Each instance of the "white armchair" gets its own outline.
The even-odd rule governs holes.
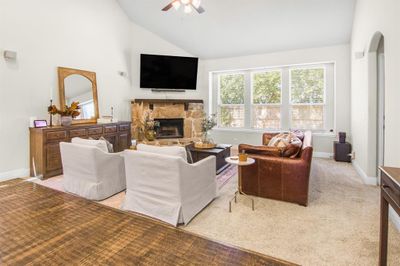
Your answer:
[[[187,224],[198,213],[214,199],[217,195],[217,190],[215,170],[216,158],[211,156],[194,164],[189,164],[180,157],[139,151],[132,151],[126,150],[124,153],[127,182],[127,188],[126,197],[122,207],[125,210],[129,210],[153,217],[175,226],[179,223]]]
[[[126,183],[124,161],[123,157],[121,153],[106,153],[97,147],[71,143],[66,143],[62,142],[60,144],[64,178],[63,178],[65,190],[91,200],[102,200],[120,192],[126,189]]]

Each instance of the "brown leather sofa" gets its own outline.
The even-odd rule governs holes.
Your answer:
[[[252,158],[256,160],[255,164],[248,166],[240,167],[240,172],[242,179],[242,190],[245,194],[295,203],[305,206],[308,204],[309,180],[312,157],[313,150],[312,145],[312,133],[309,131],[305,133],[302,149],[295,158],[291,158],[283,157],[272,148],[265,146],[255,146],[244,144],[239,144],[239,152],[246,152]],[[269,140],[277,134],[265,133],[263,136],[263,145],[267,145]]]

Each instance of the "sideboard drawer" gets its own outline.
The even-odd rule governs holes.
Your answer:
[[[103,128],[101,127],[92,127],[94,128],[89,128],[88,130],[88,134],[91,135],[95,135],[102,134],[103,132]]]
[[[65,131],[54,131],[52,132],[47,132],[46,136],[47,140],[62,140],[66,138],[67,136],[67,132]]]
[[[387,193],[394,202],[399,206],[400,206],[400,192],[397,188],[396,184],[389,178],[383,173],[382,176],[382,182],[381,187],[382,185],[382,190]]]
[[[119,127],[119,131],[129,131],[130,129],[130,125],[128,124],[124,124],[126,125],[120,125]]]
[[[104,133],[113,133],[117,131],[117,126],[105,126],[104,129]]]
[[[70,133],[70,138],[79,137],[83,137],[87,135],[87,130],[85,129],[73,129],[75,130],[71,130]]]

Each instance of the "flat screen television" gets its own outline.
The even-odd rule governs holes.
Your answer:
[[[194,90],[196,91],[198,67],[198,58],[188,57],[157,55],[141,54],[140,81],[140,88],[163,89]]]

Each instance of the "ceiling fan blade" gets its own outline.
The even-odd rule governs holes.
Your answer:
[[[205,11],[206,10],[202,7],[201,6],[197,7],[191,3],[191,6],[200,14],[204,13]]]
[[[161,10],[163,11],[167,11],[173,7],[173,3],[177,1],[173,1],[170,3]]]

